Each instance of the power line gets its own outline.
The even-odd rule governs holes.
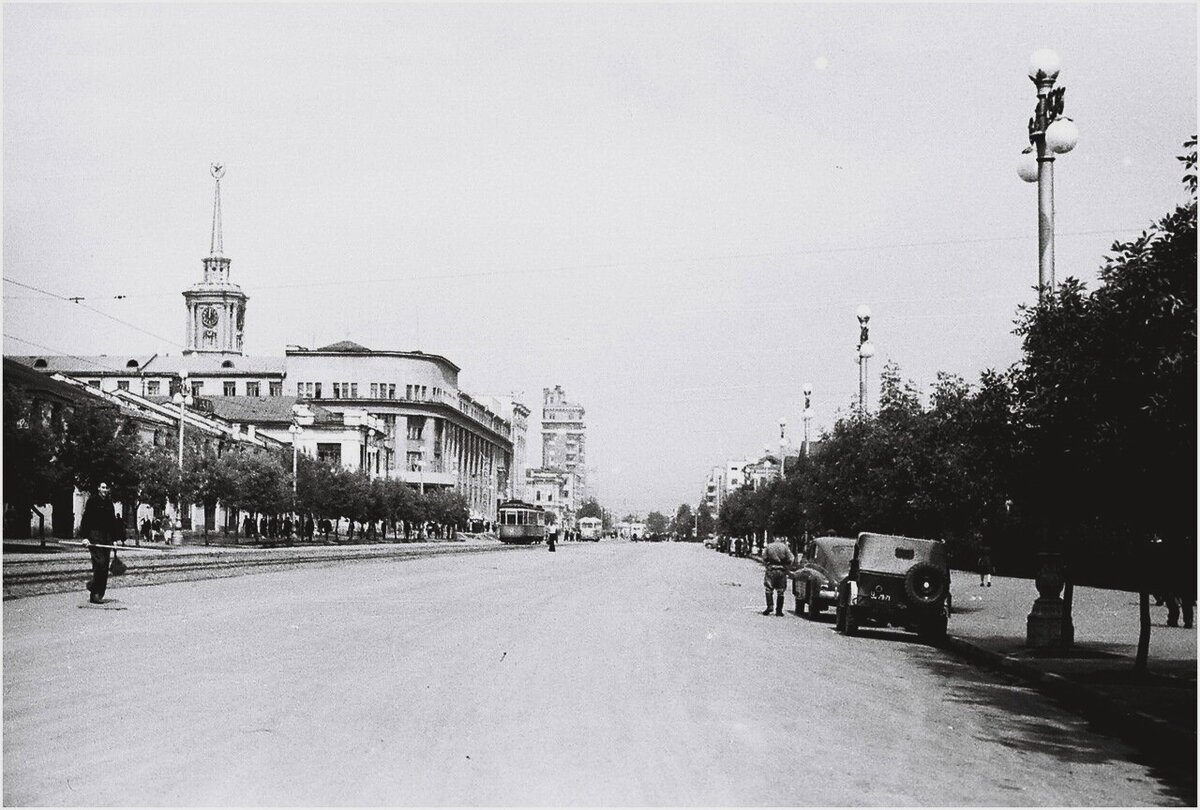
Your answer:
[[[308,289],[333,286],[342,287],[394,283],[398,281],[438,281],[505,276],[549,274],[594,271],[651,265],[702,263],[763,258],[837,254],[874,251],[1018,241],[1030,241],[1033,237],[1026,235],[1001,236],[907,242],[872,245],[845,246],[750,253],[735,253],[706,256],[648,259],[586,264],[567,264],[548,267],[451,273],[427,273],[419,275],[390,275],[354,281],[341,278],[333,280],[258,286],[249,288],[258,291]],[[1057,233],[1055,238],[1126,233],[1140,233],[1144,229],[1123,227],[1081,231],[1066,231]],[[177,295],[177,291],[113,296],[113,298],[160,298]],[[37,290],[6,277],[5,281]],[[62,300],[75,300],[56,296]],[[75,297],[82,301],[86,297]]]
[[[31,285],[5,277],[4,281],[42,294],[57,300],[73,303],[99,315],[136,331],[166,342],[170,345],[180,348],[184,347],[175,341],[153,333],[127,321],[110,315],[82,302],[82,297],[65,297]],[[123,295],[113,297],[124,298]]]

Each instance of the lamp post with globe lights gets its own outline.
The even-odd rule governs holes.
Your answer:
[[[1028,75],[1036,87],[1038,100],[1028,124],[1029,147],[1024,150],[1018,166],[1018,174],[1024,181],[1038,184],[1039,248],[1039,297],[1052,293],[1054,285],[1054,222],[1053,165],[1055,155],[1070,152],[1078,142],[1079,132],[1073,120],[1063,115],[1063,99],[1066,87],[1054,87],[1061,65],[1058,55],[1053,50],[1043,49],[1032,54]]]
[[[1063,114],[1064,87],[1054,87],[1061,68],[1059,57],[1053,50],[1041,49],[1032,54],[1028,75],[1036,87],[1038,100],[1028,124],[1029,147],[1023,151],[1018,173],[1022,180],[1038,184],[1039,244],[1039,267],[1038,294],[1040,300],[1052,294],[1054,287],[1054,220],[1053,165],[1055,155],[1070,152],[1078,142],[1079,132],[1074,122]],[[1072,646],[1074,633],[1071,616],[1072,588],[1059,553],[1051,548],[1048,527],[1042,523],[1042,552],[1038,554],[1037,588],[1039,593],[1027,618],[1027,645],[1036,648]],[[1066,585],[1065,599],[1057,595]]]
[[[856,311],[856,316],[860,326],[860,332],[857,352],[859,368],[859,414],[865,416],[866,412],[867,368],[867,360],[874,355],[874,348],[869,339],[869,322],[871,314],[870,308],[865,304],[859,306]]]
[[[173,540],[175,545],[182,545],[183,529],[183,481],[184,459],[184,427],[186,408],[194,404],[194,399],[191,393],[187,390],[188,374],[187,369],[181,369],[179,373],[179,389],[172,397],[172,401],[179,406],[178,464],[180,480],[177,504],[178,508],[175,531]]]
[[[810,383],[805,383],[802,390],[804,395],[804,405],[802,413],[803,429],[803,454],[806,458],[809,453],[809,443],[811,415],[811,401],[812,387]]]
[[[780,436],[779,440],[780,452],[780,479],[784,479],[785,469],[786,450],[788,443],[786,435],[786,427],[787,423],[785,417],[780,417],[779,421],[780,429]]]

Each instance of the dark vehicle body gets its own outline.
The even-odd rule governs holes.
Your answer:
[[[837,630],[851,636],[862,624],[903,627],[931,640],[939,640],[945,636],[951,607],[949,566],[944,543],[940,541],[863,532],[859,535],[846,579],[839,586],[837,606]]]
[[[498,508],[498,535],[501,542],[507,544],[534,544],[543,542],[546,536],[546,513],[542,508],[517,500],[510,500],[500,504]]]
[[[792,590],[796,600],[795,609],[797,615],[803,615],[806,608],[809,619],[816,619],[825,608],[836,603],[839,587],[848,574],[856,543],[855,538],[823,536],[809,541],[799,562],[799,567],[793,576]]]

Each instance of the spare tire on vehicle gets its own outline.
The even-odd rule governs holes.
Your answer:
[[[905,593],[911,601],[920,604],[934,604],[945,595],[947,588],[947,577],[945,571],[932,564],[923,562],[913,565],[906,574],[904,581]]]

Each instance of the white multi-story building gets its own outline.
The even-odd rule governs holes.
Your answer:
[[[288,386],[299,401],[315,403],[335,413],[363,411],[381,422],[396,461],[384,474],[424,487],[452,487],[467,498],[472,519],[494,521],[496,504],[507,494],[512,467],[513,441],[511,423],[457,388],[459,367],[443,357],[418,351],[374,351],[347,340],[317,349],[294,346],[287,349]]]
[[[713,467],[710,471],[705,483],[701,499],[701,504],[707,504],[712,515],[717,515],[724,497],[722,467]]]
[[[529,497],[529,503],[543,508],[548,513],[553,515],[553,524],[563,530],[575,528],[576,509],[573,503],[573,495],[575,475],[559,470],[540,468],[526,471],[526,493]]]

